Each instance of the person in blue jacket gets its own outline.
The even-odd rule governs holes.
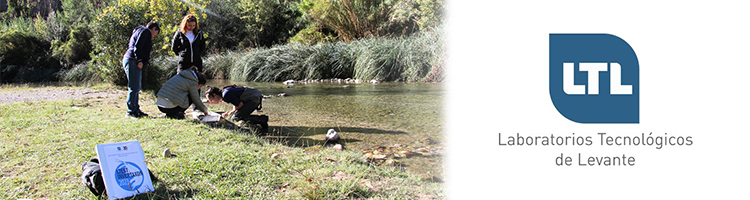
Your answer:
[[[222,101],[226,102],[234,106],[232,110],[222,114],[222,118],[232,114],[235,115],[230,119],[234,121],[245,120],[249,120],[250,115],[256,110],[262,110],[262,100],[263,96],[260,91],[254,88],[235,85],[226,85],[220,89],[215,87],[207,86],[207,90],[205,93],[209,103],[216,104]]]
[[[203,64],[201,56],[203,54],[205,47],[205,40],[202,33],[199,28],[196,17],[192,14],[188,14],[181,21],[179,30],[174,35],[172,41],[172,50],[179,58],[177,71],[185,70],[195,66],[199,72],[203,72]]]
[[[144,67],[148,67],[152,48],[152,39],[159,33],[160,29],[158,22],[151,21],[145,26],[139,26],[134,29],[128,43],[128,48],[123,57],[123,68],[126,74],[128,81],[127,110],[127,116],[134,118],[148,117],[148,115],[140,110],[139,103],[138,104],[139,95],[138,94],[141,88],[142,71]]]

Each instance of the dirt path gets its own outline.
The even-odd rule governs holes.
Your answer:
[[[126,95],[125,91],[118,90],[102,91],[98,91],[88,88],[75,89],[69,88],[38,88],[36,89],[0,92],[0,103],[35,101],[65,100],[68,99],[98,98],[115,98]]]

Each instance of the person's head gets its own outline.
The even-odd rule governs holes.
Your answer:
[[[159,22],[151,21],[148,23],[147,23],[146,27],[150,30],[152,38],[156,37],[160,30],[160,27],[158,23]]]
[[[199,30],[198,26],[197,19],[194,14],[187,14],[182,20],[180,26],[180,31],[184,34],[189,31],[193,31],[193,33],[197,33],[198,29]]]
[[[222,94],[222,90],[216,87],[206,86],[206,90],[205,95],[208,100],[209,103],[213,104],[217,104],[221,101],[223,100]]]
[[[204,86],[206,84],[207,80],[204,74],[196,70],[194,70],[195,73],[198,79],[198,86],[199,84],[198,88],[200,91],[200,88]]]

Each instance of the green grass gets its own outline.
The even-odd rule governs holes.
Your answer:
[[[124,96],[113,99],[91,99],[10,103],[0,104],[0,153],[2,160],[0,164],[0,199],[22,198],[89,199],[96,198],[80,183],[81,163],[96,155],[95,144],[139,140],[145,152],[148,166],[161,180],[155,184],[156,192],[137,196],[136,199],[165,199],[170,198],[223,199],[236,197],[246,199],[354,199],[361,198],[384,199],[405,199],[438,198],[443,196],[442,184],[426,181],[419,177],[391,166],[369,166],[360,152],[315,148],[304,148],[292,147],[247,133],[220,128],[214,128],[187,120],[174,120],[163,118],[141,119],[131,119],[124,116]],[[154,106],[143,102],[154,102],[154,96],[142,93],[142,109],[155,116],[158,112]],[[168,147],[177,157],[161,157],[162,151]],[[114,89],[105,86],[96,89],[109,90]],[[278,154],[277,158],[271,158],[273,154]]]

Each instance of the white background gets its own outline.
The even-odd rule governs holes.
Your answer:
[[[448,76],[445,112],[447,147],[446,164],[446,183],[448,199],[542,199],[551,198],[574,199],[743,199],[749,196],[750,128],[750,100],[750,6],[742,3],[711,1],[700,3],[638,1],[630,2],[574,1],[446,1],[447,21]],[[568,120],[557,112],[549,96],[548,57],[549,33],[606,33],[616,35],[629,43],[636,53],[640,66],[640,124],[580,124]],[[598,131],[621,135],[647,133],[692,136],[693,146],[667,146],[660,150],[647,146],[615,147],[598,145]],[[569,135],[574,132],[578,135],[593,136],[594,145],[587,147],[534,146],[511,147],[498,145],[498,132],[504,135]],[[572,156],[580,153],[586,156],[633,156],[637,160],[634,167],[558,167],[554,160],[561,153]]]

